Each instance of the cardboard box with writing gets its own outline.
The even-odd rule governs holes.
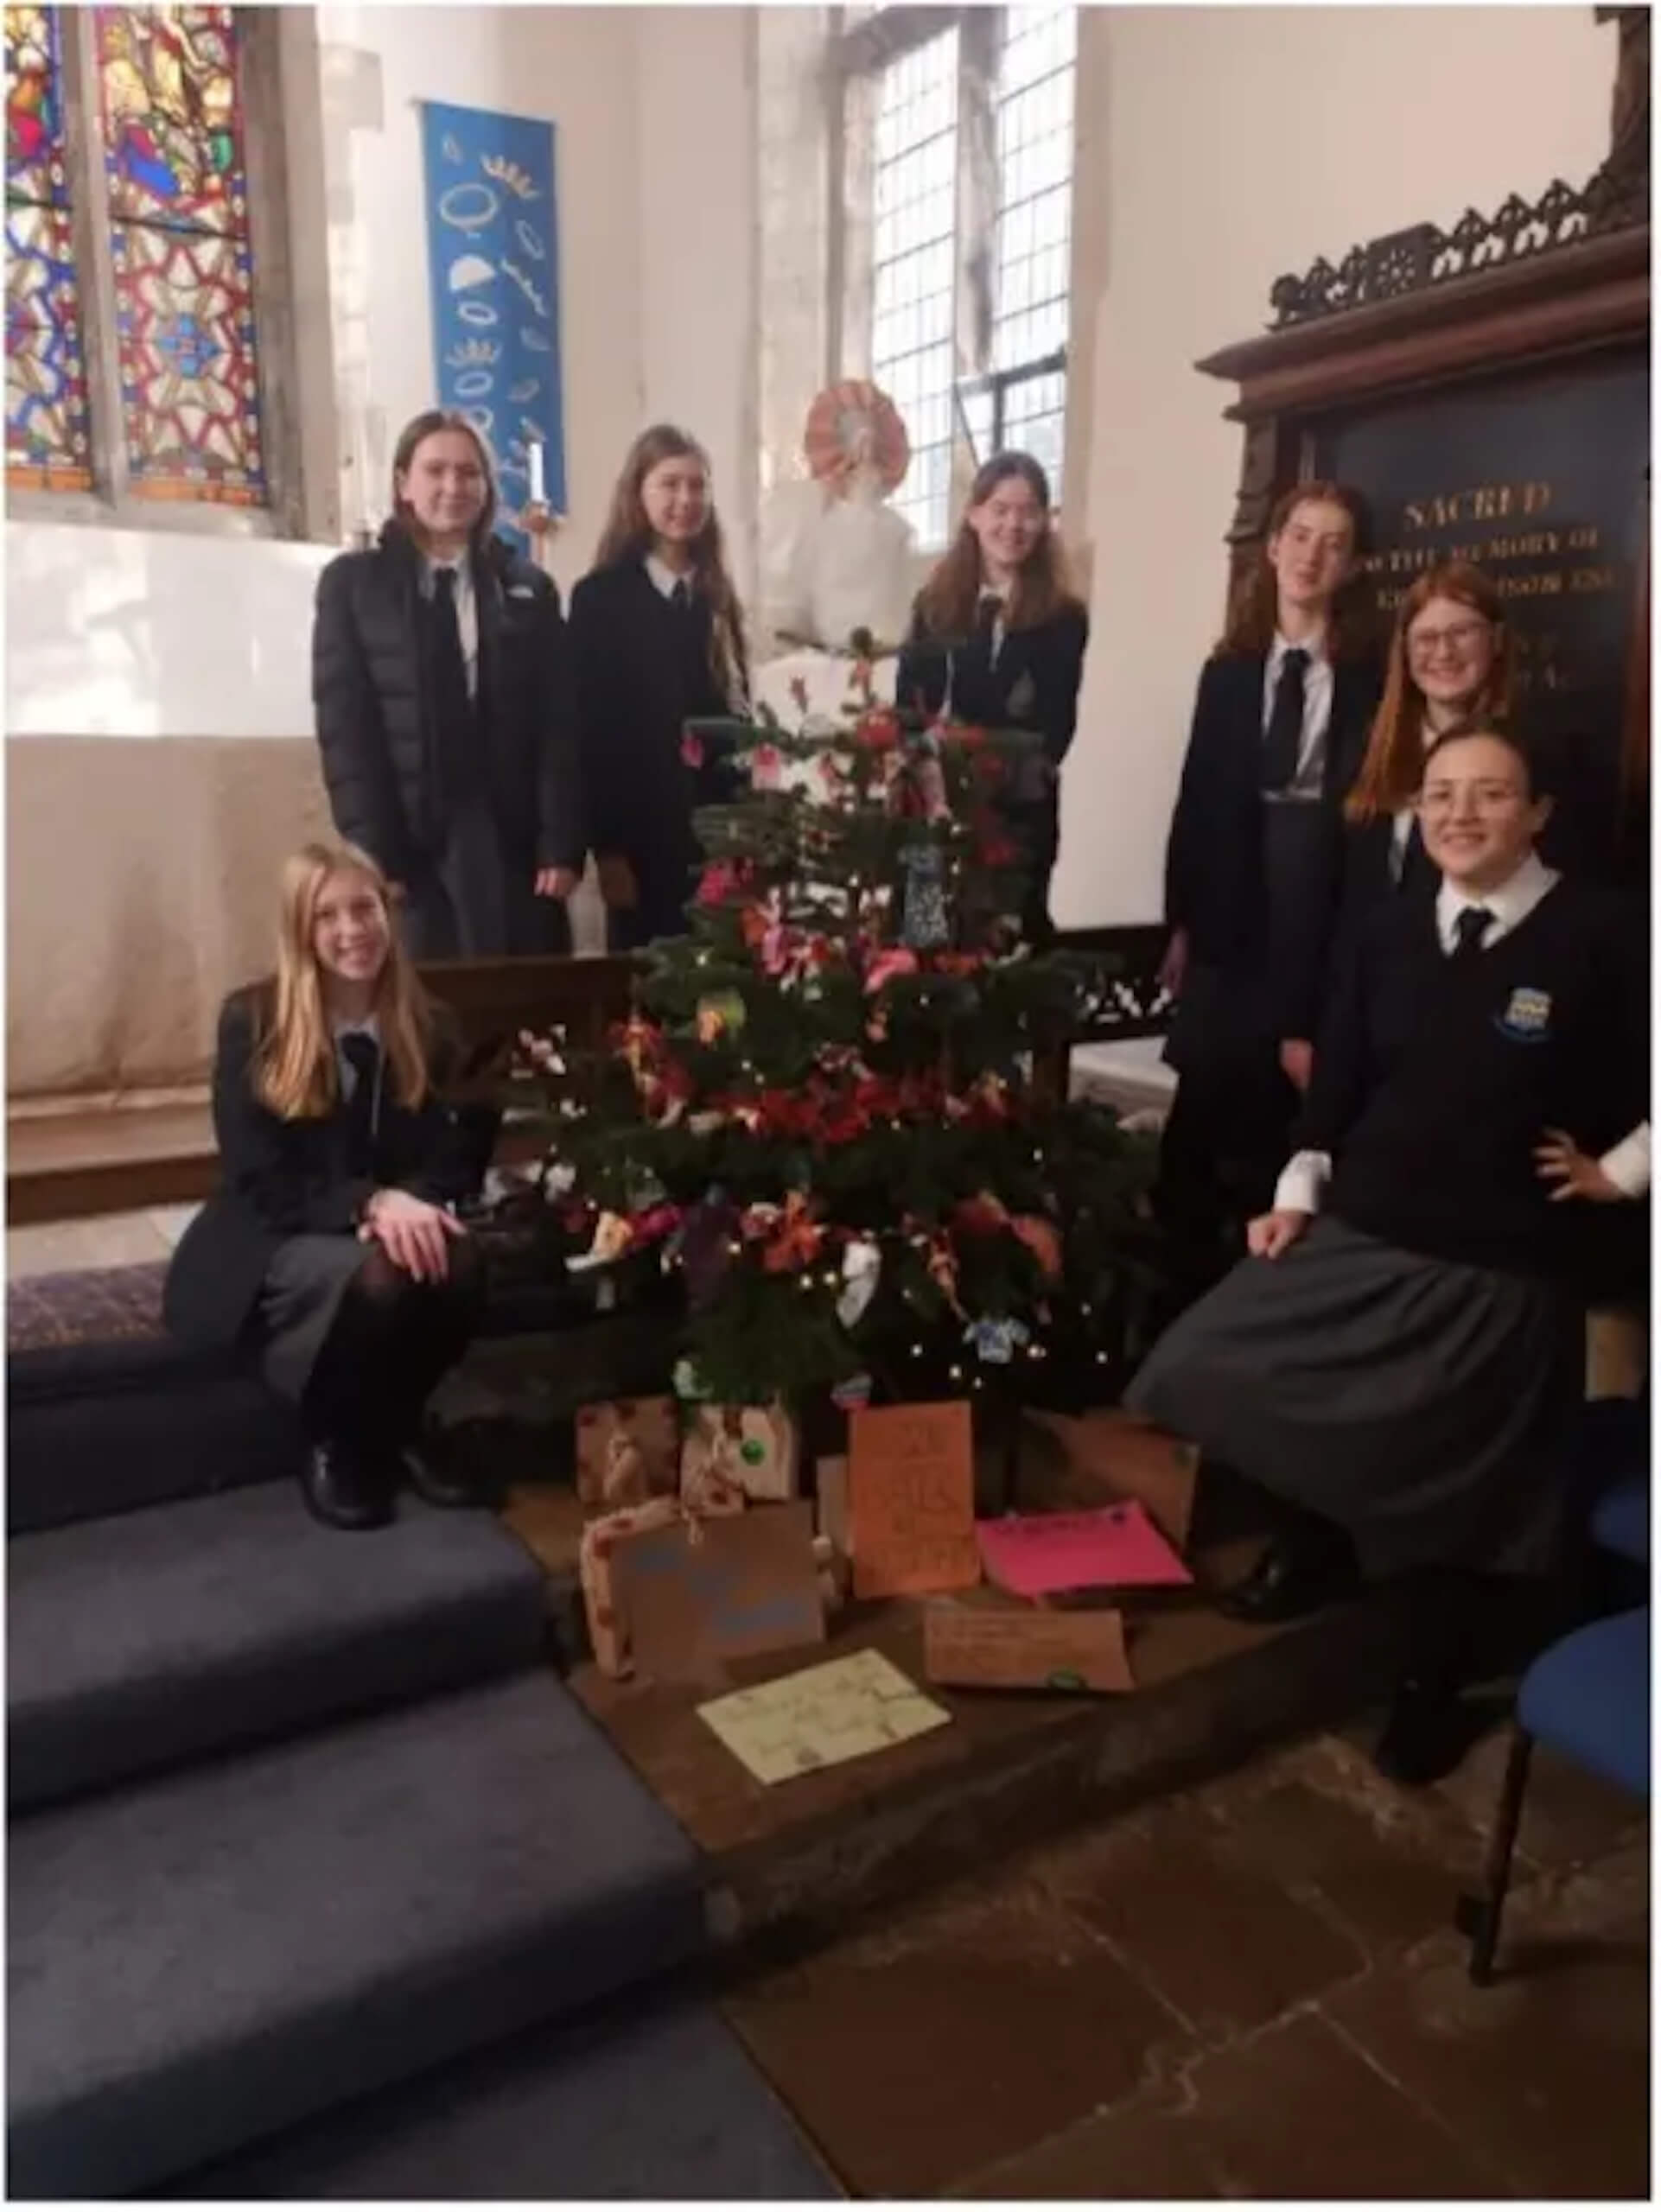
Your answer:
[[[823,1643],[825,1616],[813,1548],[811,1505],[804,1502],[754,1508],[712,1519],[685,1518],[634,1534],[615,1554],[612,1585],[614,1610],[625,1628],[628,1653],[636,1672],[659,1681],[703,1681],[728,1661]]]
[[[981,1568],[974,1522],[974,1475],[971,1408],[960,1402],[856,1410],[850,1416],[848,1500],[855,1596],[861,1599],[964,1589],[979,1582]]]

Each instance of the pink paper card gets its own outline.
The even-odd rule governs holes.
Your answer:
[[[976,1523],[976,1532],[987,1578],[1011,1593],[1029,1598],[1090,1587],[1119,1587],[1188,1585],[1193,1580],[1188,1569],[1155,1526],[1140,1502],[1128,1502],[1097,1510],[1009,1516]]]

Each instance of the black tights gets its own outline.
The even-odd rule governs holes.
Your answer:
[[[444,1281],[419,1283],[397,1267],[378,1246],[370,1250],[340,1300],[334,1322],[318,1356],[304,1395],[302,1410],[313,1434],[342,1438],[371,1448],[395,1447],[414,1437],[426,1401],[441,1378],[462,1355],[477,1329],[485,1293],[484,1268],[472,1240],[457,1238],[448,1244],[449,1274]]]

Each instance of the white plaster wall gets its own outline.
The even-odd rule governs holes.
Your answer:
[[[1054,894],[1058,920],[1072,925],[1153,918],[1159,912],[1163,846],[1199,666],[1219,626],[1240,432],[1220,418],[1233,391],[1191,372],[1193,360],[1265,326],[1269,286],[1276,276],[1420,219],[1451,225],[1468,204],[1491,213],[1512,189],[1533,197],[1556,175],[1580,185],[1606,153],[1614,40],[1586,7],[1116,7],[1091,10],[1085,23],[1079,85],[1105,204],[1081,210],[1073,327],[1091,323],[1095,359],[1087,404],[1087,496],[1081,534],[1091,545],[1091,634],[1078,740],[1066,770],[1062,853]]]
[[[756,10],[748,7],[644,7],[620,10],[633,29],[640,94],[636,206],[647,278],[640,298],[642,419],[675,422],[697,438],[710,454],[715,493],[737,586],[747,604],[753,594],[759,448],[757,308],[760,233],[755,182]]]
[[[343,531],[384,513],[391,445],[401,423],[432,400],[432,359],[417,103],[426,98],[552,117],[557,125],[568,520],[553,545],[553,568],[565,591],[590,563],[616,472],[629,442],[651,412],[684,416],[710,447],[741,562],[748,562],[754,500],[754,22],[742,8],[324,6],[318,9],[290,98],[316,111],[291,138],[290,160],[321,162],[327,244],[296,275],[302,338],[323,339],[337,428],[309,463],[336,469]],[[286,737],[309,731],[309,640],[311,588],[333,547],[12,519],[6,524],[7,727],[14,734]]]

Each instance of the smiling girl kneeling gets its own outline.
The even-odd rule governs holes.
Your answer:
[[[475,1328],[484,1283],[474,1243],[449,1208],[477,1182],[475,1153],[436,1088],[451,1058],[422,985],[390,925],[387,880],[369,855],[352,845],[308,844],[283,869],[276,975],[231,995],[221,1011],[212,1097],[223,1181],[181,1242],[168,1276],[164,1305],[169,1326],[189,1342],[257,1349],[266,1382],[300,1408],[310,1442],[302,1485],[308,1509],[329,1526],[359,1530],[386,1522],[401,1478],[433,1504],[470,1503],[468,1490],[437,1468],[421,1445],[423,1408],[435,1385],[464,1351]]]

